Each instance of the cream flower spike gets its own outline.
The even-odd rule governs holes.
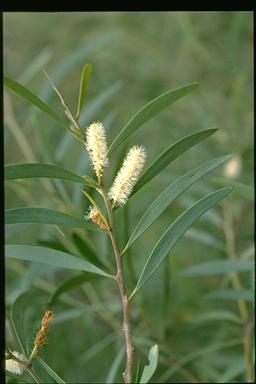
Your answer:
[[[127,201],[131,193],[133,188],[137,181],[145,163],[146,153],[144,147],[140,146],[134,146],[129,150],[121,168],[118,173],[110,190],[108,194],[109,198],[113,200],[113,206],[117,203],[123,206]]]
[[[103,124],[100,122],[94,122],[87,128],[86,133],[86,148],[89,154],[96,174],[99,179],[102,175],[104,167],[108,166],[107,150],[107,146],[105,130]]]

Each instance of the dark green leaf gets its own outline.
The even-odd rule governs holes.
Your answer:
[[[226,188],[219,190],[212,193],[203,198],[187,210],[175,220],[162,236],[152,251],[143,269],[136,287],[135,288],[131,295],[131,298],[136,293],[155,272],[160,266],[176,243],[193,224],[208,210],[229,194],[233,190],[230,188]]]
[[[98,230],[98,227],[90,223],[67,214],[50,209],[42,208],[15,208],[5,210],[5,224],[30,223],[35,223],[50,224],[68,226],[74,228],[81,228],[87,230]]]
[[[83,238],[76,233],[73,233],[72,235],[72,239],[74,242],[74,244],[81,254],[84,257],[90,262],[100,268],[106,269],[106,266],[100,259],[90,246],[87,243]]]
[[[140,379],[142,374],[141,359],[142,358],[139,358],[137,364],[136,373],[135,380],[135,384],[139,384],[140,383]]]
[[[228,155],[210,161],[198,167],[193,169],[182,176],[173,182],[153,201],[149,207],[145,212],[138,223],[131,236],[125,248],[126,251],[136,239],[143,234],[143,233],[164,211],[174,200],[198,180],[212,170],[226,161],[231,157]]]
[[[49,164],[37,163],[28,163],[24,164],[5,165],[5,180],[12,180],[30,178],[51,178],[62,179],[71,181],[86,185],[87,183],[86,179],[83,178],[66,169],[53,165]]]
[[[133,116],[120,133],[112,143],[109,149],[109,154],[115,149],[125,140],[147,121],[148,121],[164,109],[177,100],[184,96],[198,87],[199,83],[195,82],[166,92],[152,100],[147,104]]]
[[[82,274],[77,276],[71,277],[73,278],[68,279],[57,288],[52,295],[49,302],[49,305],[53,305],[60,295],[69,290],[77,286],[93,280],[96,278],[100,277],[99,275],[84,273]]]
[[[144,367],[140,381],[141,384],[148,383],[151,378],[155,372],[158,364],[158,345],[154,345],[154,346],[150,348],[148,356],[149,364]]]
[[[164,169],[173,161],[179,156],[198,143],[209,136],[215,133],[217,130],[215,127],[210,129],[202,130],[187,136],[172,145],[166,150],[162,153],[159,156],[149,167],[141,177],[135,186],[132,194],[134,194],[146,184],[150,181],[159,173]]]
[[[76,117],[79,118],[82,106],[83,106],[85,98],[87,83],[89,77],[92,71],[92,65],[90,64],[86,64],[83,68],[80,82],[80,86],[78,102],[77,113]]]
[[[205,262],[195,265],[184,270],[182,274],[185,276],[199,276],[220,274],[224,273],[233,272],[238,272],[249,271],[253,270],[253,262],[249,260],[215,260],[213,261]]]
[[[9,258],[21,259],[22,260],[32,261],[55,266],[62,268],[66,268],[76,270],[81,270],[87,272],[95,273],[104,276],[109,277],[113,277],[102,270],[91,264],[68,253],[44,247],[35,246],[29,245],[5,245],[5,256]]]
[[[14,80],[5,76],[4,79],[4,84],[10,89],[25,99],[32,103],[44,112],[56,122],[61,126],[70,131],[69,127],[66,123],[62,121],[60,117],[52,110],[40,99],[30,91],[22,85]]]

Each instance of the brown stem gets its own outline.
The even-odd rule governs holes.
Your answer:
[[[123,373],[123,379],[126,384],[130,384],[132,380],[132,372],[133,364],[134,348],[132,344],[131,330],[130,311],[130,304],[128,296],[127,297],[124,281],[124,277],[123,273],[122,264],[121,254],[118,247],[116,238],[115,231],[114,219],[113,210],[104,192],[103,188],[101,188],[101,193],[103,197],[108,214],[110,227],[109,234],[112,244],[115,256],[117,270],[116,277],[121,299],[123,312],[123,330],[126,348],[126,367]]]

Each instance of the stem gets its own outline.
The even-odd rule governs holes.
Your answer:
[[[246,371],[247,382],[253,382],[253,367],[251,361],[250,344],[251,332],[251,328],[249,322],[249,315],[248,311],[247,306],[244,300],[240,299],[237,302],[241,318],[242,318],[244,329],[243,343],[244,355]],[[230,205],[226,201],[223,206],[224,218],[224,231],[226,242],[226,247],[228,256],[232,260],[236,260],[237,256],[235,248],[235,236],[232,219],[232,214],[230,210]],[[242,285],[238,273],[233,272],[229,275],[234,289],[241,289]]]
[[[28,369],[27,370],[30,375],[34,380],[37,384],[41,384],[41,380],[40,379],[35,372],[31,366],[30,366],[26,368]]]
[[[116,279],[120,294],[122,304],[123,314],[123,330],[126,348],[126,367],[123,373],[124,382],[127,384],[130,384],[132,379],[132,372],[133,364],[134,348],[132,344],[131,330],[130,309],[130,304],[128,296],[127,296],[124,282],[124,278],[122,266],[121,254],[118,247],[116,237],[114,220],[113,209],[104,191],[103,187],[101,187],[100,191],[104,200],[108,215],[109,219],[110,226],[110,230],[108,231],[112,244],[114,252],[116,263],[117,272],[116,275]]]

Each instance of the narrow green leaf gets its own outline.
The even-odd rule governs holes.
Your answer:
[[[136,373],[135,380],[135,384],[139,384],[140,383],[140,379],[142,374],[141,359],[142,358],[139,358],[137,364]]]
[[[71,181],[86,185],[88,184],[86,179],[77,175],[70,171],[60,167],[53,165],[49,164],[37,163],[27,163],[23,164],[14,164],[5,166],[5,180],[12,180],[30,178],[51,178],[62,179]]]
[[[210,161],[198,167],[193,169],[180,177],[169,185],[151,204],[145,212],[138,223],[133,232],[126,246],[124,251],[126,251],[136,239],[142,235],[145,231],[164,211],[173,201],[197,181],[209,172],[229,159],[231,155],[227,155]]]
[[[86,91],[87,83],[89,77],[92,71],[92,65],[90,64],[86,64],[83,68],[80,83],[80,87],[78,100],[78,104],[76,118],[78,119],[80,115],[81,109],[84,103]]]
[[[134,290],[131,295],[132,298],[135,294],[156,271],[160,266],[169,253],[177,242],[184,234],[204,213],[229,194],[233,190],[230,188],[225,188],[220,190],[219,190],[212,193],[203,198],[187,210],[175,220],[162,236],[152,251],[143,269],[137,284]]]
[[[68,279],[57,288],[52,295],[49,301],[49,305],[53,305],[59,297],[61,295],[65,292],[73,288],[95,279],[96,278],[100,277],[99,275],[84,273],[80,275],[78,275]]]
[[[36,359],[40,364],[47,372],[52,378],[56,383],[61,384],[65,384],[65,382],[58,376],[56,372],[54,372],[52,368],[48,366],[48,364],[42,359],[38,356],[37,355]]]
[[[253,187],[237,181],[235,181],[229,178],[219,177],[217,177],[212,180],[212,181],[220,186],[230,186],[233,188],[234,192],[235,193],[236,193],[242,197],[253,201],[254,199],[254,189]]]
[[[144,173],[134,187],[132,195],[134,194],[146,184],[150,181],[159,173],[164,169],[173,161],[178,157],[185,152],[190,148],[197,144],[204,139],[213,134],[218,130],[214,128],[203,130],[186,136],[172,145],[166,150],[160,154],[158,158],[154,161]]]
[[[200,323],[211,321],[230,321],[236,323],[241,324],[242,321],[240,317],[234,313],[230,311],[226,310],[215,310],[213,311],[203,312],[189,320],[189,323]]]
[[[4,77],[4,84],[10,89],[25,99],[33,104],[44,112],[56,122],[61,126],[69,131],[70,131],[70,129],[68,125],[52,110],[40,99],[30,91],[22,85],[14,80],[5,76]]]
[[[241,300],[252,301],[253,299],[253,292],[247,289],[220,289],[205,295],[205,298],[210,299],[214,299],[233,300]]]
[[[113,152],[118,146],[132,134],[140,127],[164,109],[177,100],[181,98],[198,87],[199,83],[195,82],[172,90],[170,90],[164,93],[152,100],[148,103],[133,116],[113,142],[109,148],[109,153]]]
[[[151,378],[155,372],[158,364],[158,345],[154,345],[154,346],[150,348],[148,356],[149,364],[144,367],[140,381],[141,384],[148,383]]]
[[[112,277],[112,276],[90,263],[71,255],[68,253],[49,248],[29,245],[5,245],[5,256],[9,258],[21,259],[22,260],[32,261],[55,266],[62,268],[66,268],[76,270],[81,270],[87,272],[95,273],[104,276],[108,277]]]
[[[29,223],[33,223],[50,224],[68,226],[74,228],[81,228],[85,230],[94,230],[98,231],[98,227],[92,224],[85,221],[72,216],[68,214],[57,211],[51,209],[41,208],[15,208],[5,210],[5,224]]]
[[[194,276],[204,276],[234,272],[240,272],[249,271],[253,270],[253,262],[250,260],[226,260],[220,259],[222,260],[217,260],[206,262],[201,263],[197,265],[187,268],[182,272],[183,276],[193,277]]]
[[[92,248],[86,241],[84,241],[86,240],[76,233],[73,233],[71,236],[74,243],[74,244],[82,256],[88,260],[91,263],[95,265],[100,268],[107,269],[106,264],[102,262],[98,255],[96,253]]]

